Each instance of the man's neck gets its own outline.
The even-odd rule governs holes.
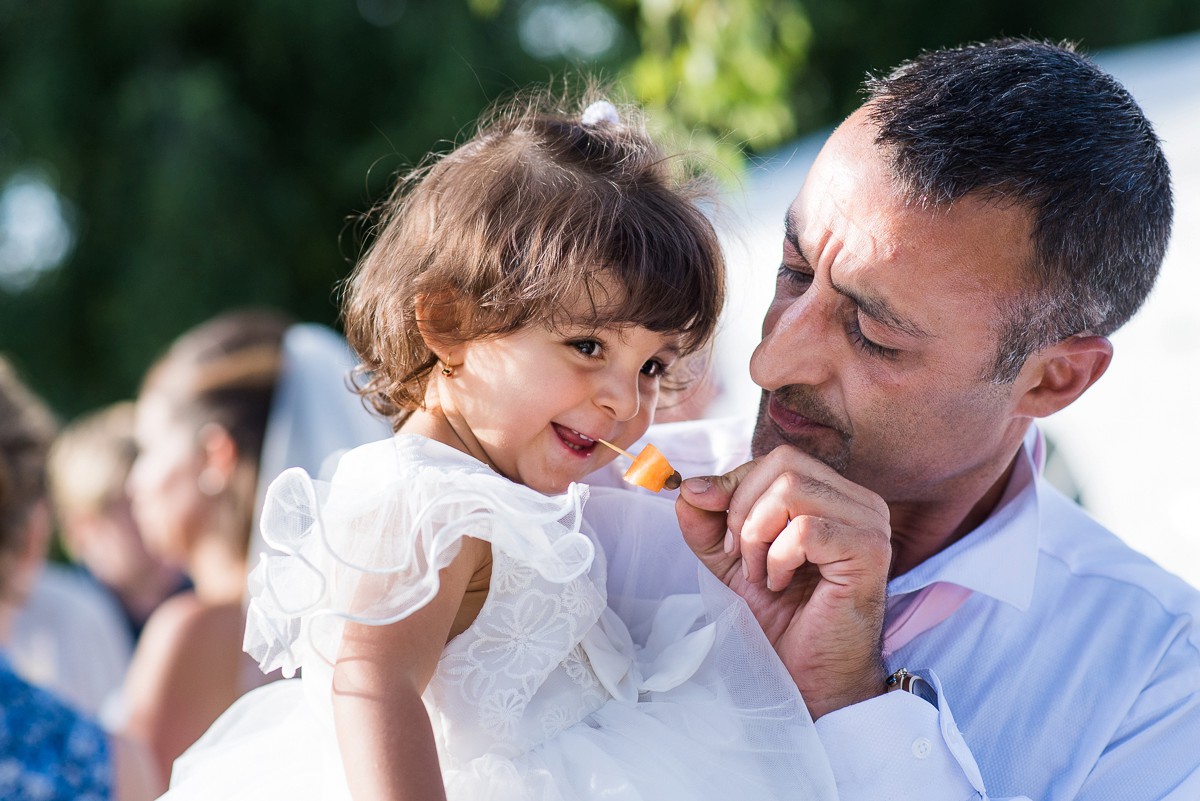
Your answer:
[[[1003,496],[1019,455],[1019,450],[1002,471],[988,483],[979,482],[976,487],[960,487],[952,489],[944,497],[928,502],[890,504],[893,554],[890,577],[902,575],[953,544],[981,525],[995,509]]]

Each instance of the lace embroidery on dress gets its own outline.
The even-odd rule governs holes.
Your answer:
[[[457,730],[475,725],[479,728],[470,738],[478,749],[520,753],[584,718],[607,698],[577,643],[599,618],[606,600],[595,584],[597,574],[603,587],[603,565],[594,564],[589,574],[559,585],[544,578],[501,551],[495,551],[491,585],[486,602],[472,625],[447,645],[426,695],[432,704],[437,707],[448,725]]]

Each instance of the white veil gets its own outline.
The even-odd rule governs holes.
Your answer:
[[[342,453],[361,444],[390,437],[392,433],[389,423],[368,409],[349,385],[349,373],[356,363],[356,358],[342,337],[330,328],[318,324],[304,323],[291,326],[284,335],[282,370],[274,393],[260,457],[253,523],[248,554],[248,566],[253,569],[266,547],[258,525],[267,486],[284,470],[291,467],[301,467],[315,478],[328,479]]]

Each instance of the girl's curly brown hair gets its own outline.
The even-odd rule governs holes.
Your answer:
[[[396,427],[424,401],[425,384],[437,360],[420,334],[416,314],[418,296],[437,319],[419,321],[450,341],[464,342],[505,335],[531,324],[555,325],[580,297],[591,299],[593,315],[585,322],[596,326],[636,324],[658,332],[678,333],[683,353],[701,349],[715,331],[724,296],[724,266],[717,235],[698,203],[711,197],[708,184],[684,158],[664,155],[647,133],[637,112],[623,109],[619,118],[584,124],[580,112],[567,113],[544,93],[511,101],[483,118],[474,137],[443,157],[434,158],[401,179],[380,209],[376,237],[347,283],[343,311],[347,338],[359,355],[358,391]]]

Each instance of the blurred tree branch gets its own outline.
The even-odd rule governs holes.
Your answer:
[[[692,130],[731,166],[738,166],[744,144],[762,153],[796,133],[796,121],[790,101],[795,80],[803,73],[812,32],[801,6],[793,0],[648,0],[635,3],[638,13],[637,30],[641,51],[629,66],[628,83],[637,101],[683,130]]]

